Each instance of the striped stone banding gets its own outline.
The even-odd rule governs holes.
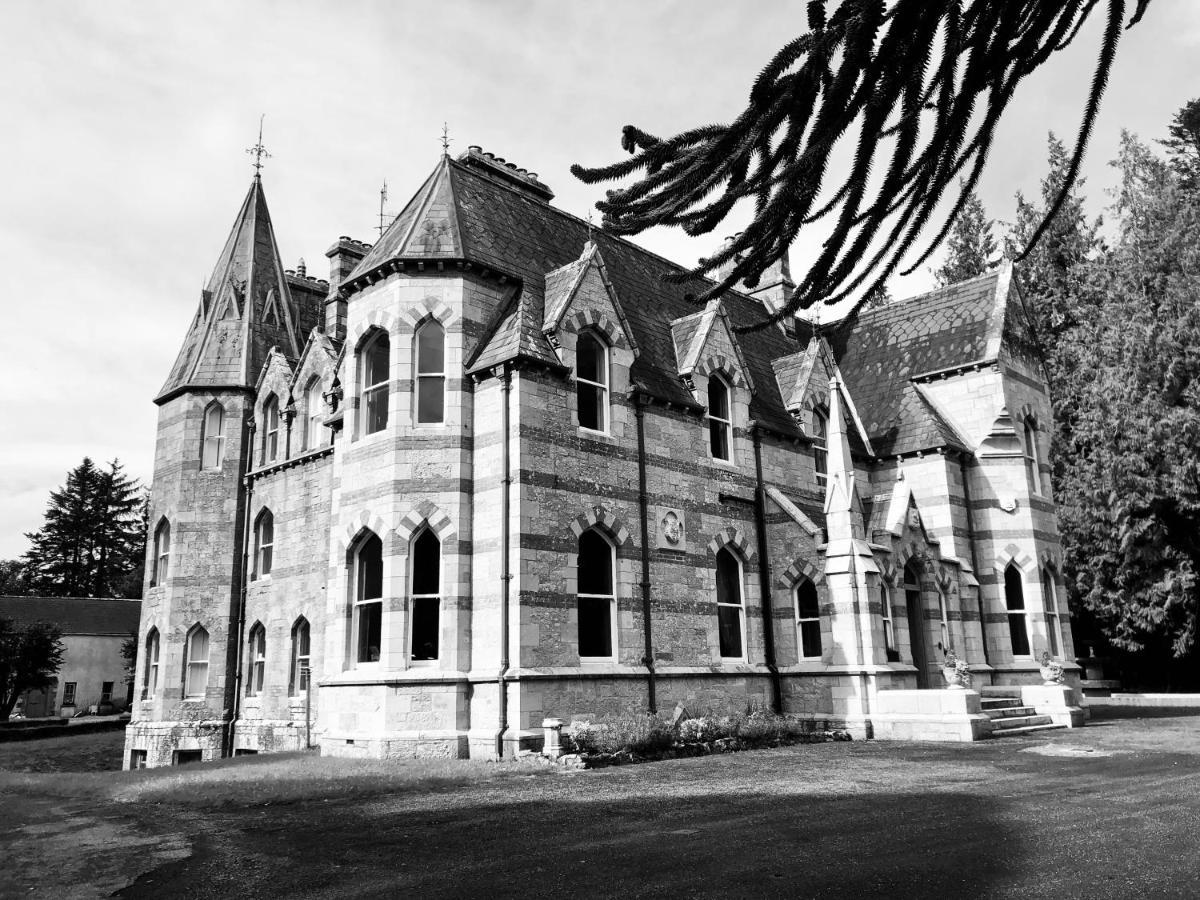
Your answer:
[[[401,519],[396,528],[396,534],[405,543],[409,542],[420,528],[427,525],[434,533],[442,543],[454,536],[455,530],[450,518],[431,501],[424,500],[411,510]]]
[[[707,546],[710,553],[714,557],[722,548],[730,546],[736,548],[742,559],[748,561],[754,558],[755,554],[751,544],[739,528],[729,526],[712,537]]]
[[[577,539],[585,532],[593,527],[605,532],[619,547],[629,539],[629,531],[621,520],[602,506],[596,504],[586,513],[576,517],[570,524],[570,529]]]
[[[779,577],[778,581],[781,586],[790,590],[794,588],[804,580],[808,580],[815,585],[824,580],[824,573],[809,563],[801,560],[795,560]]]
[[[404,310],[398,314],[398,329],[400,333],[414,332],[427,321],[436,320],[445,328],[449,328],[457,323],[459,316],[452,308],[439,298],[433,297],[427,297]]]
[[[577,334],[586,329],[590,328],[603,332],[610,346],[624,350],[630,349],[623,329],[619,323],[615,323],[602,313],[591,310],[583,310],[573,314],[563,322],[562,329]]]

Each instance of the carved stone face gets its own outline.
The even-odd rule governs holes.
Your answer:
[[[678,544],[682,537],[682,530],[679,518],[674,512],[668,512],[661,520],[663,534],[667,541],[673,545]]]

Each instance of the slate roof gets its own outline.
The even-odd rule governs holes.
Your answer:
[[[915,376],[992,359],[998,351],[998,329],[1003,325],[1008,280],[1002,272],[990,272],[977,278],[860,314],[854,322],[826,332],[842,375],[877,454],[887,456],[946,446],[964,449],[962,440],[909,380]]]
[[[64,635],[114,635],[127,636],[138,629],[142,601],[112,599],[20,597],[0,596],[0,618],[12,619],[19,626],[41,621],[59,625]]]
[[[302,335],[320,320],[320,298],[313,290],[294,298],[281,265],[261,179],[255,176],[211,275],[201,295],[200,304],[175,363],[157,398],[160,403],[187,387],[252,387],[273,345],[293,361],[300,355]]]
[[[476,372],[519,357],[560,366],[543,332],[548,290],[552,306],[563,301],[581,270],[577,265],[590,238],[597,245],[639,351],[630,373],[636,386],[661,399],[689,406],[695,402],[680,376],[677,353],[695,340],[691,322],[679,321],[703,312],[687,295],[698,295],[711,283],[694,277],[680,284],[664,280],[684,269],[625,240],[592,230],[586,222],[549,205],[549,189],[473,148],[456,160],[445,156],[414,197],[345,282],[349,291],[365,283],[363,276],[395,259],[460,259],[519,279],[519,285],[499,308],[468,370]],[[963,442],[909,380],[914,375],[983,360],[998,347],[1008,281],[991,272],[980,278],[861,314],[854,322],[825,332],[876,454],[887,455],[945,446],[961,447]],[[734,335],[755,388],[749,414],[781,434],[801,434],[786,408],[774,362],[807,349],[812,335],[788,336],[776,327]],[[760,320],[764,312],[760,301],[731,290],[721,298],[732,326]],[[801,356],[780,366],[781,375],[813,361]]]

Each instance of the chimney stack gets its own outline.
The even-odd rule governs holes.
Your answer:
[[[330,260],[329,293],[325,302],[325,332],[331,337],[337,340],[346,340],[346,301],[340,291],[341,286],[353,270],[370,249],[370,245],[342,235],[325,253]]]

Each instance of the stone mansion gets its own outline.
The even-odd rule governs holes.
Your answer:
[[[445,155],[374,246],[342,236],[329,248],[329,281],[282,267],[260,177],[255,175],[160,394],[146,583],[127,767],[314,746],[335,755],[494,757],[541,745],[543,718],[603,720],[625,714],[771,709],[869,737],[890,729],[889,692],[938,688],[944,651],[953,648],[982,685],[1038,684],[1036,656],[1049,651],[1078,683],[1059,567],[1061,554],[1048,475],[1051,410],[1041,361],[1011,268],[861,314],[850,323],[739,330],[782,302],[792,283],[785,261],[753,292],[732,291],[700,308],[692,299],[704,286],[664,280],[680,267],[554,208],[552,191],[532,173],[474,147],[455,159]]]

